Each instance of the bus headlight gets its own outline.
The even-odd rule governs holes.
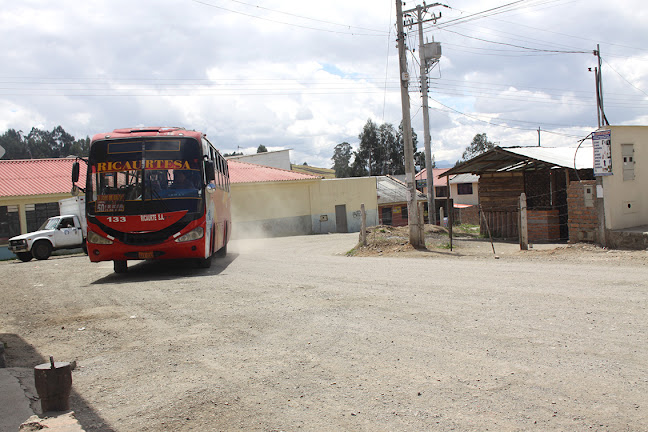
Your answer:
[[[202,227],[198,227],[193,230],[183,235],[175,240],[177,242],[185,242],[197,240],[202,238],[204,234],[204,231]]]
[[[113,241],[101,236],[98,234],[92,231],[88,231],[87,238],[88,243],[108,245],[113,244]]]

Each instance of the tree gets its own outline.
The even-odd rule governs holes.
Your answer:
[[[392,124],[384,123],[379,127],[379,152],[377,153],[378,159],[377,167],[378,175],[394,174],[394,158],[398,158],[402,159],[402,155],[399,154],[400,150],[396,132]]]
[[[90,138],[76,140],[73,136],[65,131],[61,126],[57,126],[51,131],[44,131],[37,128],[32,128],[28,135],[23,135],[22,131],[17,131],[11,128],[0,137],[0,145],[6,149],[5,159],[22,159],[55,158],[66,157],[71,155],[80,156],[87,156],[89,152]]]
[[[361,132],[358,137],[360,141],[357,156],[363,160],[363,165],[367,167],[368,175],[378,175],[376,165],[380,164],[380,155],[378,133],[378,126],[369,118],[363,128],[362,134]]]
[[[257,153],[268,152],[267,148],[263,145],[261,145],[263,144],[259,145],[257,149]]]
[[[426,168],[426,156],[425,151],[416,152],[414,156],[416,166],[417,165],[419,165],[421,171],[422,170]],[[431,168],[436,168],[435,156],[433,154],[431,157]]]
[[[334,161],[333,168],[335,171],[335,176],[338,178],[345,178],[351,176],[351,168],[349,165],[351,158],[352,153],[352,149],[351,145],[347,142],[343,142],[335,146],[333,155],[331,159]]]
[[[398,147],[398,154],[394,154],[392,160],[394,163],[394,174],[405,174],[404,141],[403,126],[401,121],[399,126],[397,135]],[[413,154],[415,155],[417,152],[417,135],[412,128],[412,138]]]
[[[353,177],[363,177],[368,175],[368,171],[366,167],[366,163],[364,158],[360,155],[358,151],[353,151],[354,160],[350,168],[350,175]]]
[[[26,159],[31,158],[23,140],[22,131],[17,131],[13,129],[9,129],[4,134],[0,136],[0,144],[6,151],[4,158],[7,159]]]
[[[460,160],[458,160],[455,166],[459,164],[469,160],[495,147],[493,143],[489,141],[485,133],[475,135],[471,143],[464,151]]]
[[[75,140],[70,147],[69,155],[82,156],[88,156],[89,154],[90,144],[91,140],[89,136],[85,136],[87,138]]]

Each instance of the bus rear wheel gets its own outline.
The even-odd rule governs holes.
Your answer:
[[[114,265],[114,272],[117,273],[126,273],[128,268],[126,260],[115,260],[113,261]]]

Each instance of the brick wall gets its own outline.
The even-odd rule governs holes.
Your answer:
[[[382,224],[394,226],[404,226],[408,224],[407,204],[405,203],[403,204],[392,204],[379,206],[379,223]],[[382,208],[391,208],[392,220],[390,224],[383,220],[383,216]]]
[[[573,243],[586,241],[600,243],[599,239],[598,214],[595,204],[596,200],[596,180],[579,181],[570,182],[568,189],[568,197],[567,197],[569,216],[568,220],[569,232],[569,242]],[[585,196],[586,188],[591,188],[592,196],[591,207],[586,204]]]
[[[557,210],[527,210],[528,241],[530,243],[560,240],[560,232],[559,211]]]
[[[455,224],[465,224],[480,225],[479,207],[476,205],[471,206],[463,208],[455,208]]]

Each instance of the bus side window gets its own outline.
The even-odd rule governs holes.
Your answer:
[[[218,171],[219,185],[222,189],[223,187],[223,177],[222,172],[223,170],[222,161],[223,163],[222,158],[219,157],[217,158],[218,162]]]
[[[226,189],[229,193],[230,187],[230,181],[229,177],[228,166],[227,161],[225,161],[225,167],[224,171],[225,179],[225,191]]]

